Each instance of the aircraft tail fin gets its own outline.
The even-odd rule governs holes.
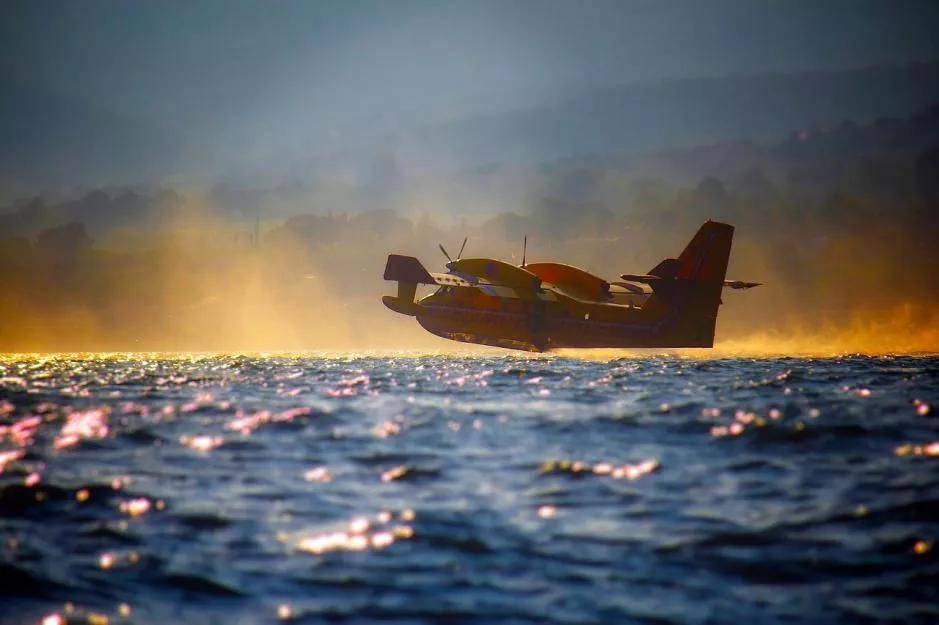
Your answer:
[[[435,280],[417,258],[413,257],[394,254],[389,254],[383,276],[385,280],[398,282],[397,296],[383,296],[382,301],[389,308],[402,314],[412,315],[416,314],[415,297],[418,284],[435,284]]]
[[[734,230],[733,226],[709,220],[701,226],[691,241],[682,252],[678,259],[677,278],[702,282],[715,283],[724,281],[728,264]]]
[[[696,234],[677,258],[666,258],[648,272],[647,277],[652,278],[692,280],[707,282],[723,281],[726,271],[734,228],[730,225],[712,221],[708,221],[700,227]]]
[[[395,254],[389,254],[383,276],[385,280],[419,284],[435,284],[434,279],[417,258]]]
[[[673,347],[712,347],[713,343],[718,309],[730,254],[734,228],[727,224],[709,221],[702,225],[677,259],[667,259],[651,270],[649,283],[653,288],[654,293],[647,304],[653,308],[661,306],[665,310],[668,321],[663,328],[663,341]]]
[[[648,272],[648,275],[663,278],[675,278],[681,266],[680,260],[672,258],[667,258],[662,261],[655,267]]]

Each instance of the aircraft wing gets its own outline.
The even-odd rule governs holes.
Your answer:
[[[405,283],[477,288],[488,295],[496,297],[515,297],[528,300],[534,299],[553,300],[554,296],[540,288],[541,280],[524,270],[505,265],[521,274],[521,278],[510,271],[495,271],[496,277],[492,279],[483,278],[473,274],[460,271],[452,271],[445,273],[432,273],[427,271],[416,257],[392,254],[388,256],[383,279],[397,281]],[[462,263],[489,263],[488,259],[463,259]],[[494,267],[506,264],[496,261],[490,261]],[[524,282],[530,281],[530,286]]]
[[[466,287],[473,287],[492,297],[529,299],[534,298],[545,300],[555,300],[552,294],[544,292],[538,293],[529,293],[516,287],[468,275],[452,273],[430,273],[436,284],[443,286]]]

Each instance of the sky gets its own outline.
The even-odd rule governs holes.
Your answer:
[[[6,1],[0,8],[0,53],[7,73],[110,110],[171,124],[181,120],[229,125],[235,133],[284,132],[298,124],[319,128],[387,127],[417,121],[446,121],[470,113],[522,106],[578,88],[677,78],[856,67],[939,59],[939,3],[855,0],[757,2],[724,0],[707,2],[574,0],[439,2],[404,0],[394,2],[186,1],[137,2],[92,0],[68,2]]]

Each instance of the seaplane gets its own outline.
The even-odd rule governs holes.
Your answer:
[[[704,223],[677,258],[667,258],[645,274],[621,274],[619,280],[609,281],[574,266],[551,262],[526,263],[527,236],[524,241],[521,266],[490,258],[461,258],[467,242],[465,238],[455,261],[441,244],[440,248],[447,260],[445,273],[430,273],[415,257],[396,254],[388,255],[383,279],[397,282],[397,295],[383,295],[383,304],[394,312],[414,317],[426,331],[450,340],[539,353],[564,348],[713,348],[717,316],[723,288],[749,289],[761,283],[725,279],[735,227],[711,220]],[[416,300],[418,284],[437,287],[431,294]]]

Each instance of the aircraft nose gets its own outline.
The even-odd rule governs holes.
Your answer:
[[[452,271],[455,264],[455,262],[454,261],[450,261],[445,264],[445,266],[448,270]]]

